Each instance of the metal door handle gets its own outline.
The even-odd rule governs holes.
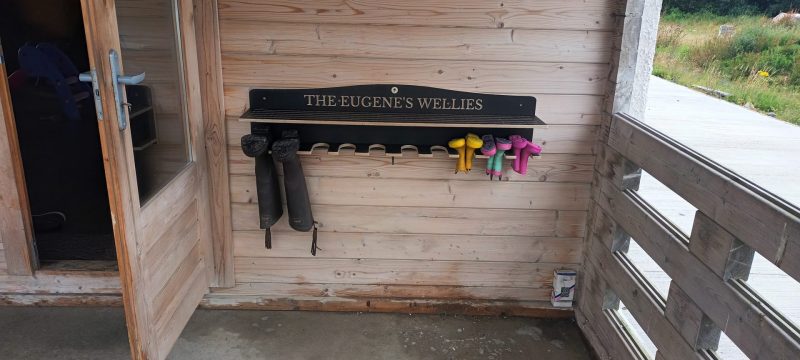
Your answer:
[[[112,83],[118,114],[119,130],[122,131],[126,129],[128,125],[128,114],[126,110],[126,104],[129,104],[124,100],[123,91],[124,85],[135,85],[140,83],[144,80],[146,75],[144,72],[137,75],[121,75],[121,64],[119,55],[113,48],[109,53],[111,69]]]
[[[146,73],[142,71],[142,73],[135,75],[119,75],[117,79],[118,79],[118,82],[127,85],[137,85],[143,81],[145,80]]]
[[[122,91],[124,85],[137,85],[144,81],[146,76],[145,72],[135,75],[120,75],[120,68],[121,66],[119,57],[116,51],[112,49],[109,54],[111,65],[111,70],[112,82],[115,99],[117,105],[119,128],[120,131],[127,129],[127,115],[126,108],[130,108],[131,104],[124,101]],[[89,72],[80,73],[78,77],[81,82],[91,82],[93,86],[93,93],[99,121],[103,119],[102,100],[101,102],[96,72],[94,69]]]
[[[92,72],[84,72],[79,74],[79,81],[84,82],[93,82],[93,77]]]

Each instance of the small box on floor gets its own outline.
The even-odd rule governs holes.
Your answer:
[[[574,297],[574,293],[576,280],[576,271],[564,269],[554,270],[553,290],[551,294],[551,302],[554,307],[572,307],[572,302]]]

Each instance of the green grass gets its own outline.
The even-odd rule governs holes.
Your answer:
[[[700,85],[730,93],[728,100],[742,105],[749,104],[763,112],[775,112],[778,118],[796,124],[800,124],[800,25],[782,24],[772,24],[767,17],[753,16],[723,17],[705,13],[693,14],[672,13],[662,16],[653,73],[657,76],[687,86]],[[728,37],[717,37],[721,24],[733,24],[736,29],[735,34]]]

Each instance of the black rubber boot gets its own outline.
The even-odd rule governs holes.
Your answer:
[[[270,138],[269,134],[249,134],[241,137],[241,143],[244,154],[255,159],[256,188],[257,194],[259,213],[260,228],[265,230],[265,246],[268,250],[272,248],[271,234],[270,228],[279,220],[283,213],[278,178],[275,166],[272,157],[269,153]]]
[[[299,148],[300,142],[297,136],[297,131],[283,131],[283,138],[272,143],[272,152],[275,159],[283,164],[284,182],[289,219],[290,226],[295,230],[305,232],[313,230],[311,253],[316,256],[316,249],[317,231],[315,222],[313,217],[306,183],[299,156],[296,154]]]

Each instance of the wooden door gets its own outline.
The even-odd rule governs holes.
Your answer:
[[[113,221],[131,351],[133,359],[165,359],[203,295],[208,292],[213,272],[205,156],[204,151],[198,71],[191,0],[82,0],[91,67],[96,73],[99,100],[102,105],[102,120],[98,121]],[[145,80],[135,87],[119,85],[120,93],[126,93],[128,106],[117,108],[112,75],[113,51],[122,62],[120,73],[125,75],[146,72]],[[128,116],[127,128],[120,124],[120,116]]]

